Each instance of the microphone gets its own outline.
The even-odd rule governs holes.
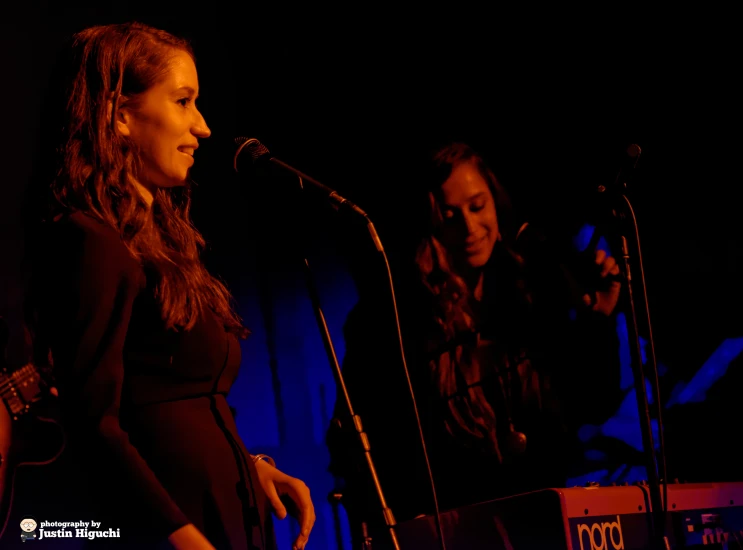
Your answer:
[[[615,190],[624,191],[634,175],[636,167],[642,152],[640,146],[636,144],[630,144],[627,148],[620,167],[614,180],[610,187]],[[597,187],[598,193],[605,193],[609,188],[605,185],[601,184]]]
[[[313,178],[280,160],[272,155],[267,147],[256,138],[238,137],[234,139],[238,147],[233,160],[233,167],[237,173],[249,172],[250,168],[245,164],[249,161],[251,166],[258,166],[270,163],[279,167],[299,177],[301,181],[309,183],[329,200],[336,209],[343,207],[350,209],[368,220],[368,215],[359,207],[347,199],[341,196],[334,190],[324,185]]]

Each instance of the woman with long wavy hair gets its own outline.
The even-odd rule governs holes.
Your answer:
[[[279,496],[292,498],[302,527],[294,548],[304,548],[315,518],[307,485],[275,468],[269,457],[250,455],[239,436],[226,396],[240,366],[239,339],[248,336],[225,285],[207,271],[199,256],[205,241],[190,220],[190,172],[199,143],[211,133],[196,104],[199,87],[193,52],[189,43],[166,32],[136,22],[88,28],[74,35],[58,67],[62,88],[50,100],[51,141],[43,151],[49,155],[37,177],[28,215],[30,231],[26,245],[31,267],[27,308],[38,360],[51,359],[58,389],[61,413],[68,440],[68,462],[78,468],[84,516],[102,521],[101,530],[119,529],[120,541],[142,547],[161,545],[166,540],[175,548],[275,548],[269,504],[280,519],[288,513]]]
[[[569,453],[570,432],[551,378],[581,379],[577,364],[567,364],[557,347],[567,345],[557,333],[558,303],[580,310],[579,315],[592,328],[582,335],[590,339],[592,329],[610,335],[612,329],[609,320],[619,298],[618,267],[614,258],[599,249],[587,267],[603,282],[589,293],[577,295],[575,280],[568,278],[546,253],[542,237],[529,223],[519,223],[507,193],[481,155],[466,143],[451,142],[434,151],[419,176],[423,184],[424,222],[415,234],[421,234],[407,276],[400,276],[400,319],[407,363],[441,511],[530,490],[563,485]],[[343,373],[350,397],[370,439],[376,468],[389,505],[398,521],[433,512],[431,492],[421,446],[417,444],[416,419],[393,334],[387,328],[392,318],[385,306],[388,300],[362,298],[347,320]],[[346,484],[343,497],[356,533],[361,522],[377,526],[385,525],[353,438],[342,394],[338,397],[335,420],[328,433],[332,471]]]

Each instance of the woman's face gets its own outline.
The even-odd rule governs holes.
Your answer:
[[[439,202],[443,218],[442,241],[456,263],[460,267],[478,268],[483,267],[490,258],[495,243],[499,238],[498,224],[494,198],[486,181],[473,162],[465,161],[455,166],[449,177],[440,188]]]
[[[132,105],[123,104],[120,110],[121,116],[117,125],[120,132],[130,138],[136,145],[141,156],[143,171],[138,178],[145,187],[172,187],[186,184],[190,167],[194,164],[194,152],[199,146],[198,139],[208,137],[211,133],[196,105],[199,90],[197,71],[193,60],[188,53],[179,50],[171,61],[170,69],[162,79],[135,99]]]

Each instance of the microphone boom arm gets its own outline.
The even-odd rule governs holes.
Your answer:
[[[328,187],[306,174],[282,161],[272,156],[269,151],[261,142],[254,138],[246,138],[240,137],[235,139],[239,146],[235,155],[233,165],[236,172],[240,173],[238,159],[244,148],[252,158],[255,163],[267,161],[284,169],[298,176],[303,183],[308,182],[318,191],[326,197],[336,208],[345,207],[355,212],[368,220],[368,215],[359,207],[352,202],[338,194],[336,191]]]

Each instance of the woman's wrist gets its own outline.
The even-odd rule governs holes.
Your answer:
[[[260,461],[265,461],[271,466],[275,468],[276,464],[272,457],[268,455],[264,454],[260,454],[256,455],[250,455],[251,459],[256,466]]]

